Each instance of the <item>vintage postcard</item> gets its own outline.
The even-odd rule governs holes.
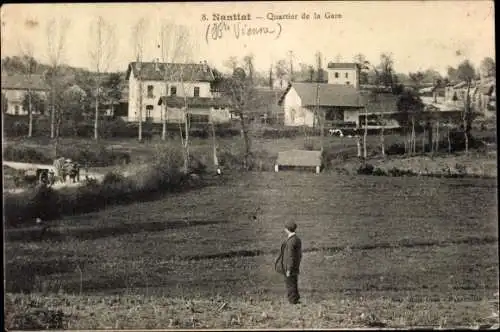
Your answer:
[[[1,76],[5,326],[9,330],[74,329],[347,329],[370,328],[499,328],[499,293],[496,70],[494,2],[490,1],[258,1],[252,2],[213,2],[8,4],[1,7]]]

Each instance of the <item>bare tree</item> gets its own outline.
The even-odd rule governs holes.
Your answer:
[[[56,106],[56,82],[59,70],[63,57],[67,31],[70,23],[67,19],[64,18],[58,21],[52,18],[48,23],[46,31],[47,35],[48,56],[51,68],[51,138],[55,138]]]
[[[178,25],[165,21],[162,24],[160,32],[160,46],[162,62],[164,63],[163,78],[165,86],[165,97],[167,97],[169,92],[169,82],[180,82],[184,100],[183,114],[184,120],[184,138],[181,123],[179,125],[181,143],[183,148],[184,164],[185,171],[188,172],[189,162],[189,133],[190,125],[188,101],[187,100],[186,82],[192,79],[191,75],[196,75],[196,72],[188,72],[184,70],[184,65],[191,60],[193,47],[192,40],[189,30],[186,26]],[[163,126],[162,131],[162,140],[166,140],[168,107],[165,99],[162,117]],[[173,66],[178,66],[175,64],[179,64],[179,70],[174,70]]]
[[[90,28],[90,51],[89,53],[96,76],[95,83],[95,111],[94,134],[94,138],[96,141],[99,137],[99,101],[101,93],[101,74],[107,72],[112,61],[115,55],[116,47],[115,30],[114,26],[106,22],[102,16],[99,16],[92,24]]]
[[[367,60],[366,56],[361,53],[357,53],[353,58],[354,63],[358,64],[359,68],[360,68],[359,75],[360,75],[359,82],[361,84],[367,84],[368,82],[368,75],[367,71],[369,68],[369,63]]]
[[[28,99],[28,114],[29,118],[28,131],[28,137],[32,137],[33,129],[33,105],[32,98],[34,93],[31,89],[31,84],[32,76],[36,71],[37,63],[34,57],[34,51],[33,44],[28,42],[23,43],[19,42],[19,47],[22,54],[22,59],[24,63],[25,69],[25,76],[29,82],[28,85],[27,97]]]
[[[277,61],[276,65],[275,63],[275,68],[276,76],[280,82],[280,88],[283,88],[282,84],[282,80],[285,78],[288,73],[288,69],[287,67],[286,60],[282,60],[284,59]]]
[[[131,40],[134,50],[136,57],[136,62],[139,64],[137,72],[138,72],[137,78],[138,84],[138,97],[136,100],[136,108],[138,111],[139,122],[138,123],[138,140],[142,142],[142,126],[143,118],[142,114],[143,102],[143,91],[142,72],[140,66],[143,60],[143,56],[145,40],[145,36],[147,28],[147,20],[144,18],[140,18],[137,22],[132,28]]]
[[[380,57],[380,78],[385,87],[389,86],[393,89],[393,77],[394,67],[393,69],[394,64],[393,57],[391,53],[382,53]]]
[[[247,61],[244,66],[250,69],[248,75],[242,67],[236,68],[231,76],[223,79],[221,88],[222,92],[228,99],[233,112],[239,116],[240,120],[242,135],[245,143],[244,168],[248,170],[250,167],[251,147],[251,143],[247,121],[249,116],[248,115],[257,103],[254,84],[250,74],[253,69],[253,56],[244,57]]]
[[[467,59],[459,65],[457,70],[458,74],[458,78],[466,82],[467,88],[464,98],[464,110],[462,115],[464,135],[465,141],[465,150],[468,154],[468,148],[470,135],[471,125],[473,118],[473,112],[471,102],[470,94],[471,86],[476,74],[474,68],[471,63]]]

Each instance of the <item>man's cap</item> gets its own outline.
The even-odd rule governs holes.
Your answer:
[[[285,225],[285,228],[289,230],[290,232],[294,232],[295,231],[297,227],[296,223],[292,221],[288,221]]]

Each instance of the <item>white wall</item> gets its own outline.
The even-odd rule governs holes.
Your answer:
[[[344,110],[343,115],[344,113],[344,121],[349,122],[355,122],[358,127],[359,123],[359,110]]]
[[[162,81],[143,81],[141,90],[143,98],[142,103],[143,110],[142,117],[144,122],[149,114],[153,122],[159,123],[163,122],[164,106],[157,104],[161,96],[171,95],[171,87],[176,86],[176,96],[183,97],[194,97],[194,88],[199,87],[199,97],[211,97],[210,86],[210,82],[184,82],[184,84],[175,81],[166,83]],[[129,80],[129,98],[128,121],[139,121],[138,109],[139,105],[139,83],[132,71]],[[167,121],[178,122],[184,122],[184,116],[181,110],[172,108],[168,108],[167,113]],[[151,96],[148,95],[148,86],[153,86],[153,92]],[[226,114],[229,119],[229,111],[225,110],[228,112],[222,111],[218,111]],[[148,112],[147,107],[152,107],[152,110]],[[168,87],[168,94],[165,92]],[[207,108],[207,113],[210,111]]]
[[[348,81],[350,86],[351,85],[355,87],[359,87],[359,83],[358,72],[356,69],[327,69],[328,73],[328,83],[331,84],[339,84],[346,85]],[[338,74],[338,78],[334,77],[337,72]],[[347,73],[347,77],[346,79],[346,75]]]
[[[314,122],[314,115],[312,111],[302,106],[302,102],[299,96],[293,87],[288,91],[288,92],[284,99],[283,103],[284,107],[284,126],[308,126],[312,127]]]
[[[24,97],[28,90],[21,90],[5,89],[1,91],[5,94],[8,102],[6,113],[12,115],[28,115],[30,111],[27,109],[23,109],[22,100],[23,102]],[[33,91],[44,99],[46,98],[46,92],[40,91]],[[40,114],[39,110],[34,109],[32,114]],[[17,114],[16,113],[16,107],[17,109]]]

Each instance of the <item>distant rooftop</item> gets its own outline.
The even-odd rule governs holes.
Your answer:
[[[27,76],[23,75],[4,75],[2,72],[1,81],[2,89],[21,90],[49,90],[49,86],[46,83],[42,75],[32,75],[28,78]]]
[[[140,73],[142,80],[157,81],[161,81],[166,78],[172,81],[178,81],[182,80],[191,82],[195,81],[204,82],[210,82],[215,80],[214,74],[208,65],[200,63],[172,63],[150,62],[131,62],[127,70],[126,79],[128,80],[131,72],[133,72],[136,78]]]
[[[356,69],[360,66],[356,63],[339,63],[329,62],[327,68],[330,69]]]
[[[282,96],[279,102],[281,104],[285,96],[291,88],[295,89],[301,100],[303,106],[312,106],[318,104],[318,106],[358,107],[363,107],[364,105],[363,99],[359,91],[355,87],[343,85],[320,83],[292,83]]]

